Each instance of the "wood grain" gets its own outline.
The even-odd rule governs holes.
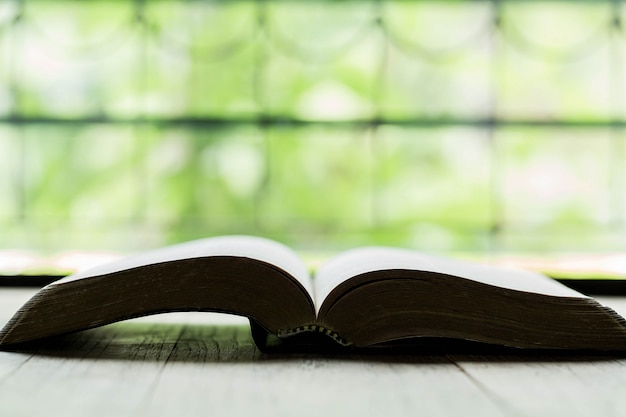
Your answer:
[[[260,353],[253,343],[247,323],[238,318],[196,313],[177,313],[123,322],[51,340],[13,352],[0,352],[0,415],[31,416],[178,416],[231,414],[263,416],[378,415],[423,415],[432,416],[465,415],[495,416],[622,415],[626,407],[626,360],[617,357],[572,355],[562,356],[528,355],[482,351],[430,352],[413,355],[344,354],[322,355],[309,354],[271,355]],[[0,325],[4,324],[23,302],[32,294],[32,290],[0,289]],[[626,311],[626,300],[619,298],[606,303],[622,312]]]

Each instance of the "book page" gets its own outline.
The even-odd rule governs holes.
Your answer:
[[[587,297],[543,275],[529,271],[483,265],[475,263],[450,259],[402,249],[379,247],[370,247],[351,250],[335,257],[319,269],[314,280],[316,301],[319,307],[322,302],[335,287],[349,278],[368,272],[396,269],[422,271],[438,273],[461,277],[489,285],[515,290],[548,295],[567,297]]]
[[[133,268],[170,261],[202,257],[221,256],[243,257],[262,261],[280,268],[292,276],[303,285],[312,297],[313,293],[311,278],[306,266],[299,256],[292,250],[286,246],[275,241],[259,237],[245,236],[224,236],[201,239],[140,253],[136,255],[123,258],[116,261],[78,272],[51,284],[55,285],[70,281],[108,274]]]

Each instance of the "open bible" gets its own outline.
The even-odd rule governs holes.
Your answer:
[[[548,349],[622,350],[626,348],[626,322],[621,316],[594,300],[542,275],[526,271],[492,267],[423,254],[407,250],[375,247],[356,249],[340,254],[321,266],[312,278],[306,265],[294,251],[277,242],[258,237],[229,236],[203,239],[142,253],[69,276],[44,287],[18,311],[0,332],[0,345],[6,346],[87,329],[126,319],[164,312],[185,311],[223,312],[249,317],[254,340],[261,349],[290,345],[294,340],[359,347],[378,346],[429,338],[460,339],[521,348]]]

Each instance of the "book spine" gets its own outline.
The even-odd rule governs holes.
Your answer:
[[[299,334],[306,333],[317,333],[322,334],[332,339],[337,343],[343,346],[350,346],[353,344],[347,340],[339,335],[338,333],[331,329],[314,324],[297,327],[292,329],[282,330],[278,330],[277,336],[282,339],[288,338]]]

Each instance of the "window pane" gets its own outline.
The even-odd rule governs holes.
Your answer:
[[[456,250],[469,247],[484,247],[485,235],[493,221],[493,214],[491,203],[491,171],[489,139],[485,132],[479,129],[451,128],[432,129],[385,127],[379,133],[377,158],[381,180],[378,186],[380,201],[379,206],[385,227],[406,229],[408,239],[424,248],[430,246],[439,250]]]
[[[370,139],[364,130],[311,128],[301,129],[271,129],[268,141],[270,166],[268,182],[262,205],[262,224],[274,233],[284,231],[296,238],[302,233],[301,241],[317,237],[325,240],[327,236],[341,239],[341,233],[361,232],[368,226],[372,216],[372,185],[373,177]]]

